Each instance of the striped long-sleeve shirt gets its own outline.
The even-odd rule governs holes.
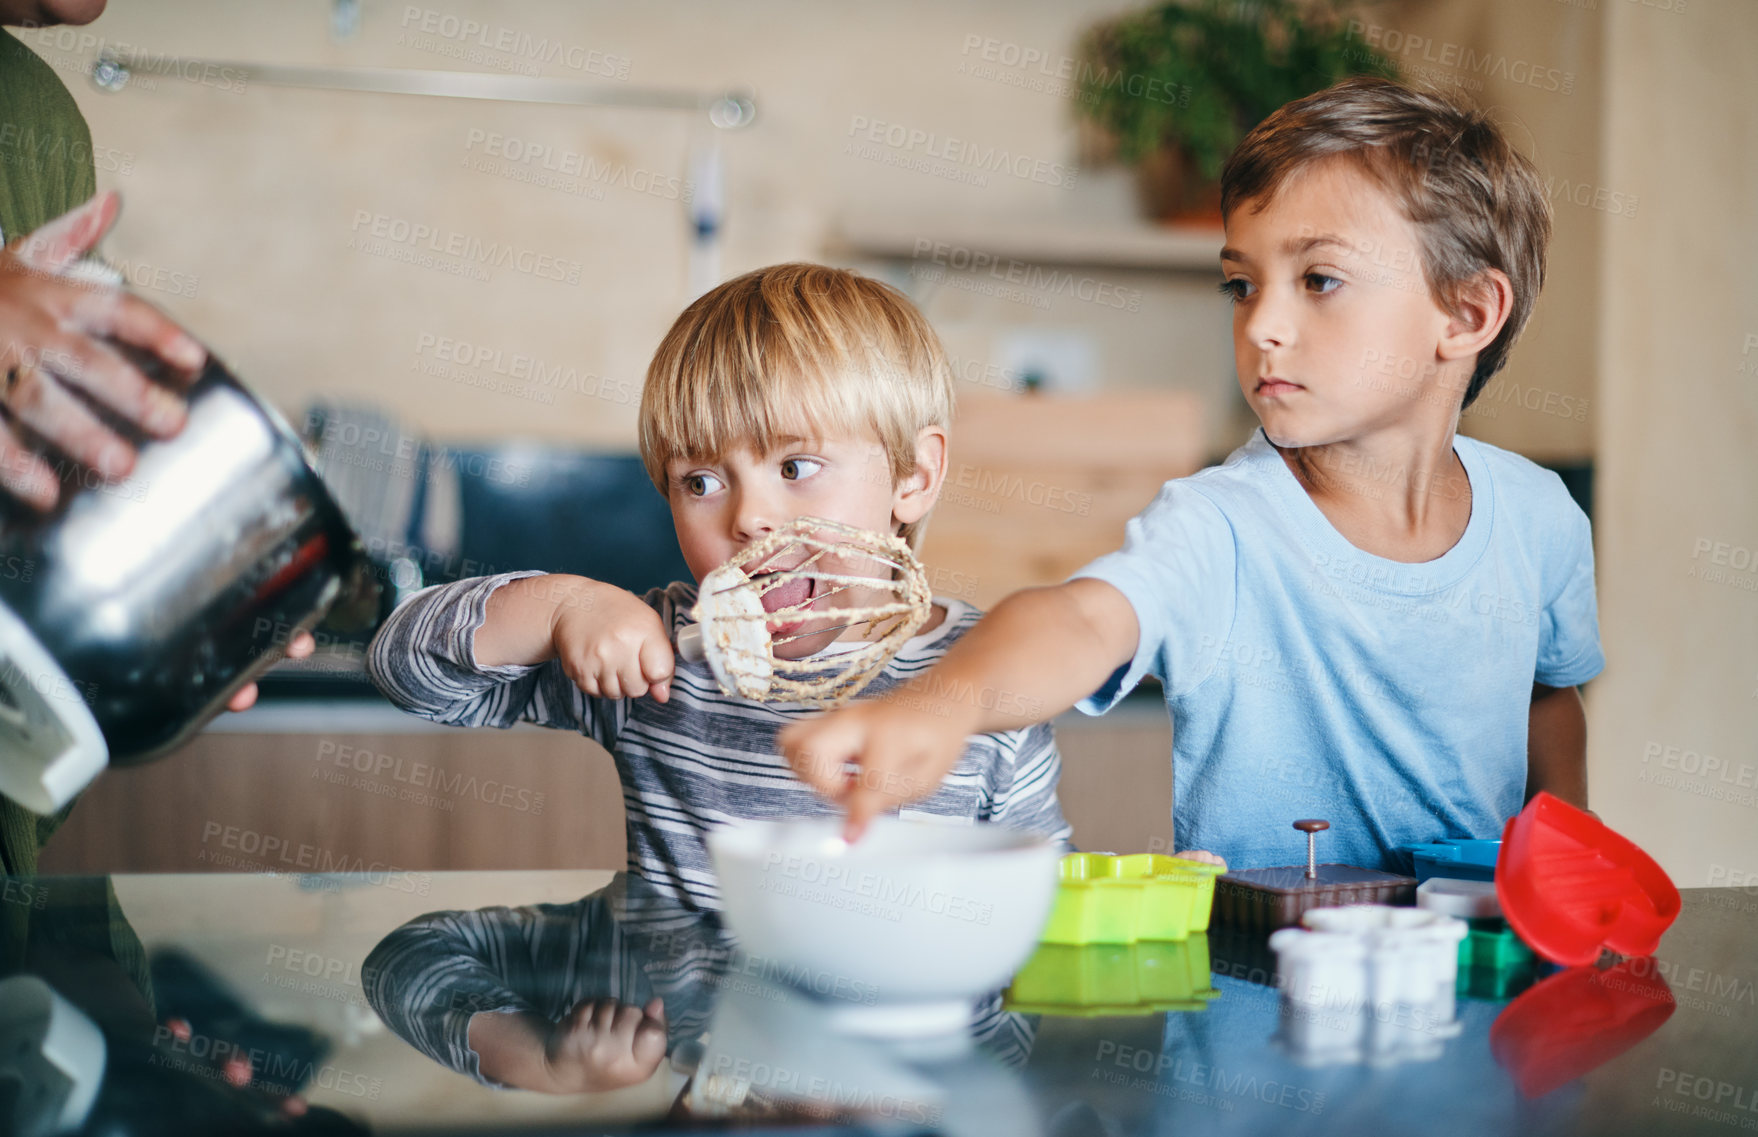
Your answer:
[[[669,1046],[705,1031],[717,977],[728,969],[734,949],[711,918],[687,912],[651,894],[642,882],[620,875],[606,889],[571,904],[438,912],[414,919],[387,936],[369,955],[362,969],[363,988],[372,1007],[397,1035],[439,1063],[490,1085],[468,1040],[469,1022],[476,1013],[530,1012],[557,1022],[580,1002],[605,998],[640,1007],[657,994],[665,1002]]]
[[[581,732],[603,745],[615,759],[625,798],[628,868],[686,906],[714,911],[721,907],[705,844],[706,833],[732,820],[829,815],[834,809],[795,776],[776,751],[776,732],[813,708],[760,703],[722,693],[705,664],[678,661],[669,700],[590,698],[571,682],[556,661],[536,666],[482,666],[474,658],[473,641],[494,590],[529,573],[512,573],[436,586],[414,596],[392,615],[370,646],[369,671],[380,688],[397,706],[434,721],[461,726],[509,727],[523,721]],[[934,794],[904,811],[964,822],[991,822],[1043,834],[1065,846],[1071,833],[1055,795],[1061,765],[1048,724],[970,737],[959,761]],[[926,671],[981,616],[978,610],[958,600],[942,600],[948,615],[932,632],[909,640],[865,692],[877,695]],[[675,640],[696,598],[695,585],[678,582],[645,595]]]

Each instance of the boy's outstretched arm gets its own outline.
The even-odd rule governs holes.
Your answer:
[[[779,734],[779,749],[802,780],[848,811],[846,837],[856,840],[879,811],[933,794],[962,753],[970,734],[1015,729],[1051,718],[1094,691],[1135,655],[1140,628],[1133,607],[1121,591],[1101,580],[1082,578],[1057,586],[1025,590],[1007,597],[963,636],[931,670],[884,696],[794,724]],[[848,762],[859,764],[859,774],[844,773]]]
[[[1586,726],[1583,706],[1576,687],[1554,688],[1534,683],[1529,719],[1528,770],[1525,801],[1543,789],[1568,803],[1584,810],[1588,808],[1586,769]]]
[[[675,659],[667,632],[657,613],[638,597],[618,587],[583,577],[554,574],[528,577],[508,583],[489,597],[483,625],[475,632],[474,651],[478,664],[535,666],[559,658],[568,677],[588,695],[613,699],[650,695],[662,703],[668,700]]]

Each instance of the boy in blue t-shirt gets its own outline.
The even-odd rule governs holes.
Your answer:
[[[1398,844],[1450,837],[1491,837],[1539,789],[1586,807],[1585,722],[1576,686],[1601,671],[1590,526],[1557,477],[1514,454],[1455,434],[1460,414],[1504,364],[1542,285],[1551,216],[1537,171],[1483,115],[1385,80],[1356,78],[1280,108],[1242,140],[1223,172],[1223,290],[1233,299],[1236,373],[1262,428],[1222,465],[1173,482],[1128,527],[1125,545],[1059,585],[1010,596],[910,689],[789,727],[780,744],[799,775],[848,809],[852,836],[881,808],[933,791],[969,733],[1022,726],[1021,706],[1103,712],[1149,673],[1163,681],[1173,726],[1176,841],[1222,855],[1238,868],[1293,863],[1303,850],[1293,819],[1328,818],[1325,860],[1393,868]],[[1008,691],[1015,699],[958,699],[969,691]]]

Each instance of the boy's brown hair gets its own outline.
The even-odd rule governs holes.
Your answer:
[[[666,469],[671,460],[712,461],[741,446],[767,453],[785,436],[857,435],[871,431],[882,444],[894,486],[915,470],[917,434],[927,426],[950,426],[954,405],[953,376],[941,342],[919,310],[898,290],[850,271],[809,263],[788,263],[755,270],[717,286],[690,304],[666,333],[648,370],[639,413],[639,442],[644,464],[657,489],[669,498]],[[915,547],[926,518],[899,531]]]
[[[1281,107],[1250,131],[1227,160],[1222,173],[1222,217],[1253,201],[1261,208],[1288,178],[1313,162],[1346,156],[1379,181],[1418,230],[1425,277],[1430,291],[1445,310],[1453,311],[1468,282],[1487,268],[1500,269],[1512,283],[1512,309],[1505,325],[1492,343],[1480,352],[1461,407],[1469,407],[1489,378],[1501,369],[1528,318],[1544,280],[1552,213],[1535,165],[1513,147],[1486,114],[1381,77],[1355,77]]]

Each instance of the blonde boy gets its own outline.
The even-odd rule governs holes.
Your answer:
[[[695,582],[750,543],[799,516],[818,516],[916,540],[944,480],[953,396],[949,366],[933,330],[899,292],[853,273],[809,264],[785,264],[752,272],[719,286],[690,305],[666,335],[649,369],[640,412],[640,449],[652,481],[669,502],[680,546]],[[695,583],[682,581],[640,597],[603,583],[572,576],[512,573],[426,589],[397,610],[373,642],[368,667],[386,696],[411,713],[454,725],[507,727],[521,721],[587,733],[613,753],[624,789],[630,869],[689,907],[720,907],[703,840],[706,833],[729,820],[827,813],[832,809],[796,778],[776,754],[775,732],[806,712],[725,696],[703,665],[677,661],[672,644],[697,596]],[[1059,759],[1049,729],[1040,725],[966,739],[916,809],[942,818],[1003,823],[1065,841],[1069,832],[1056,799]],[[936,599],[930,619],[873,683],[882,692],[923,671],[975,622],[980,613],[957,599]],[[836,633],[832,630],[796,642],[801,655],[858,634],[859,627]]]
[[[1247,867],[1293,863],[1303,850],[1289,823],[1304,816],[1329,819],[1325,860],[1392,868],[1398,844],[1455,836],[1490,837],[1540,788],[1585,806],[1585,728],[1576,686],[1601,671],[1589,524],[1556,476],[1515,455],[1455,434],[1460,413],[1503,365],[1541,287],[1551,222],[1536,170],[1482,115],[1384,80],[1355,79],[1284,106],[1247,135],[1223,171],[1223,290],[1232,298],[1237,379],[1262,428],[1222,465],[1173,482],[1128,527],[1126,544],[1061,585],[1009,596],[935,668],[920,697],[876,699],[789,729],[782,747],[803,777],[849,808],[851,831],[909,784],[932,786],[966,732],[1020,727],[1023,719],[932,695],[993,686],[1056,713],[1072,705],[1099,714],[1151,672],[1162,680],[1173,725],[1176,839]],[[843,761],[858,760],[865,775],[851,784]]]

